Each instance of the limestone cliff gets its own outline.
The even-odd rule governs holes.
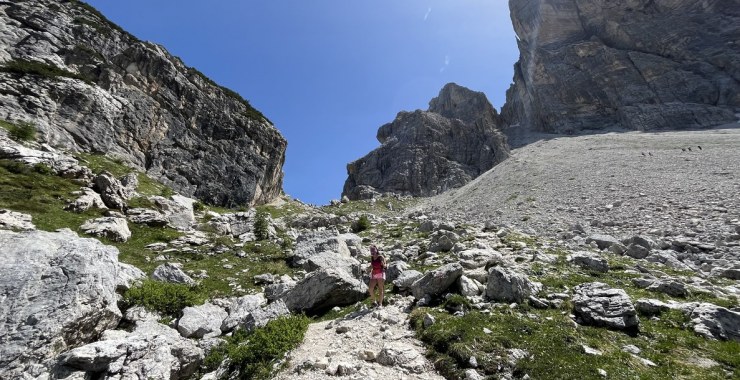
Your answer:
[[[32,122],[39,129],[42,140],[69,150],[104,153],[122,159],[188,196],[195,196],[209,203],[229,206],[270,202],[281,192],[286,141],[271,123],[237,94],[216,84],[157,45],[140,41],[107,20],[95,10],[80,1],[33,0],[27,1],[0,2],[0,119]]]
[[[501,113],[507,125],[515,125],[506,132],[518,129],[542,132],[575,133],[587,130],[602,130],[614,127],[636,130],[657,130],[699,128],[735,121],[740,104],[740,5],[737,0],[510,0],[511,17],[518,40],[520,58],[515,67],[514,83],[507,93],[507,101]]]
[[[364,157],[347,165],[348,176],[342,193],[351,199],[366,199],[382,194],[393,194],[419,196],[431,196],[463,185],[505,159],[509,153],[505,138],[495,125],[498,115],[483,93],[478,92],[450,83],[443,88],[438,97],[431,100],[428,111],[400,112],[394,121],[380,127],[376,136],[382,145]]]

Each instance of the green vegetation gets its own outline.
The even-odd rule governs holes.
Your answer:
[[[134,306],[142,306],[148,310],[155,311],[174,318],[179,317],[185,307],[191,306],[204,303],[206,298],[198,287],[189,286],[181,284],[162,282],[151,280],[145,280],[140,284],[133,287],[124,293],[122,302],[125,309]]]
[[[1,120],[0,121],[0,127],[6,129],[10,138],[18,142],[24,142],[31,141],[36,139],[36,128],[32,124],[23,122],[17,123],[13,123]]]
[[[5,65],[0,68],[0,72],[5,72],[23,75],[32,75],[55,79],[64,77],[81,80],[89,84],[93,83],[89,79],[80,75],[52,65],[41,62],[25,60],[20,60],[16,59],[5,63]]]
[[[371,228],[371,224],[367,216],[368,215],[361,215],[352,225],[352,231],[356,233],[358,233],[367,230]]]
[[[254,230],[255,238],[259,241],[269,240],[269,224],[267,218],[268,214],[264,211],[259,210],[256,214],[254,224]]]
[[[286,316],[269,322],[263,327],[250,332],[238,330],[232,336],[227,338],[227,342],[213,350],[205,360],[205,366],[210,371],[215,370],[225,359],[229,359],[229,374],[238,374],[238,376],[228,378],[247,379],[269,379],[275,364],[288,352],[296,347],[302,342],[310,320],[301,314],[296,316]]]
[[[75,157],[83,164],[92,170],[96,174],[106,171],[112,174],[116,177],[120,177],[133,172],[137,171],[127,165],[120,159],[113,159],[102,154],[80,153]],[[168,197],[174,194],[173,190],[169,187],[153,179],[144,173],[138,172],[138,179],[139,184],[136,191],[144,197],[149,196],[156,195]],[[137,207],[151,207],[149,206],[134,206]]]
[[[525,350],[530,354],[510,368],[515,378],[527,375],[533,379],[548,379],[599,378],[598,369],[605,370],[610,378],[672,379],[677,378],[726,379],[725,370],[740,376],[740,360],[737,355],[740,343],[711,341],[696,335],[681,324],[682,315],[667,315],[659,320],[642,319],[640,335],[634,337],[617,331],[585,326],[575,327],[560,310],[540,311],[536,316],[509,311],[501,312],[495,311],[489,315],[473,311],[459,318],[432,308],[419,308],[412,313],[411,321],[418,337],[430,347],[428,354],[433,360],[438,370],[447,378],[464,378],[463,372],[471,356],[475,356],[479,364],[478,371],[494,377],[504,368],[508,368],[513,348]],[[657,367],[647,366],[631,355],[622,351],[622,347],[631,344],[643,350],[640,356],[656,363]],[[704,368],[692,364],[692,358],[707,358],[718,362],[719,366]],[[426,313],[434,315],[437,322],[424,330],[423,318]],[[603,351],[601,356],[584,354],[582,344]],[[483,331],[484,327],[490,329],[489,334]]]

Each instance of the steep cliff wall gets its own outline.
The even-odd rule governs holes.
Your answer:
[[[451,83],[444,87],[437,98],[430,100],[428,111],[400,112],[394,121],[380,127],[376,136],[382,145],[364,157],[347,165],[348,176],[342,193],[352,199],[366,199],[382,194],[394,194],[418,196],[431,196],[463,185],[505,159],[509,153],[505,138],[496,125],[497,114],[483,93],[473,91]]]
[[[32,122],[40,131],[41,138],[50,144],[76,151],[107,153],[140,168],[186,195],[197,197],[207,202],[222,205],[261,204],[273,199],[281,192],[286,141],[271,123],[237,94],[216,84],[157,45],[140,41],[108,21],[92,8],[78,1],[33,0],[27,1],[0,2],[0,119]]]
[[[514,83],[507,93],[507,101],[502,111],[505,122],[514,128],[542,132],[575,133],[586,130],[600,130],[616,127],[634,130],[657,130],[699,128],[735,121],[735,113],[740,110],[740,2],[733,0],[509,0],[511,15],[520,51],[520,58],[515,67]]]

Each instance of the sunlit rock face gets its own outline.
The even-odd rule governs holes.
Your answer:
[[[351,199],[366,199],[389,194],[419,196],[431,196],[464,185],[508,157],[509,151],[505,136],[497,128],[498,114],[483,94],[451,83],[445,86],[437,97],[431,100],[428,111],[400,112],[394,121],[380,127],[377,136],[381,146],[359,159],[347,165],[348,176],[342,194]]]
[[[35,0],[0,3],[0,88],[0,119],[32,122],[40,131],[41,138],[50,144],[71,150],[109,154],[143,170],[185,195],[220,205],[251,205],[269,202],[281,192],[286,141],[271,123],[237,94],[216,84],[157,45],[139,40],[119,28],[82,2],[68,1]],[[29,60],[48,70],[41,73],[32,69]]]
[[[740,8],[735,0],[510,0],[511,15],[519,46],[520,58],[515,67],[514,83],[507,93],[507,101],[501,112],[509,135],[526,131],[568,133],[615,128],[634,130],[671,130],[708,127],[735,121],[740,105]]]

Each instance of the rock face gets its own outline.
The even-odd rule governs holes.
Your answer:
[[[267,203],[281,192],[286,141],[270,122],[237,94],[216,84],[157,45],[140,41],[111,23],[82,2],[62,2],[42,0],[4,3],[0,8],[0,113],[6,119],[32,122],[39,130],[41,139],[50,144],[77,151],[105,152],[141,169],[187,196],[194,196],[208,203],[230,206]],[[36,67],[54,67],[59,74],[55,76],[34,74],[29,61],[36,62]]]
[[[738,43],[740,16],[737,4],[730,1],[699,2],[691,0],[660,1],[640,0],[615,2],[607,0],[509,0],[511,15],[519,46],[520,58],[515,67],[514,83],[507,93],[507,101],[501,113],[506,125],[515,126],[505,130],[510,136],[522,130],[562,133],[575,133],[586,130],[600,130],[617,127],[640,131],[707,127],[736,121],[735,112],[740,103],[740,47]]]
[[[639,319],[637,315],[636,310],[625,290],[610,288],[605,284],[597,282],[579,284],[574,290],[574,295],[573,299],[575,315],[585,324],[605,327],[619,330],[634,328],[639,325]]]
[[[82,239],[69,230],[55,233],[36,231],[18,233],[0,230],[0,303],[0,378],[14,379],[30,377],[34,378],[48,372],[47,362],[66,349],[90,342],[98,337],[104,330],[115,327],[122,317],[117,305],[116,288],[119,269],[117,248],[106,246],[93,239]]]
[[[378,130],[377,137],[382,145],[364,157],[347,165],[348,178],[344,184],[343,195],[351,199],[368,199],[381,194],[396,194],[418,196],[430,196],[464,185],[506,158],[509,153],[505,138],[497,128],[497,114],[483,93],[475,92],[450,82],[443,88],[438,97],[431,100],[428,111],[400,112],[394,121],[384,125]]]

